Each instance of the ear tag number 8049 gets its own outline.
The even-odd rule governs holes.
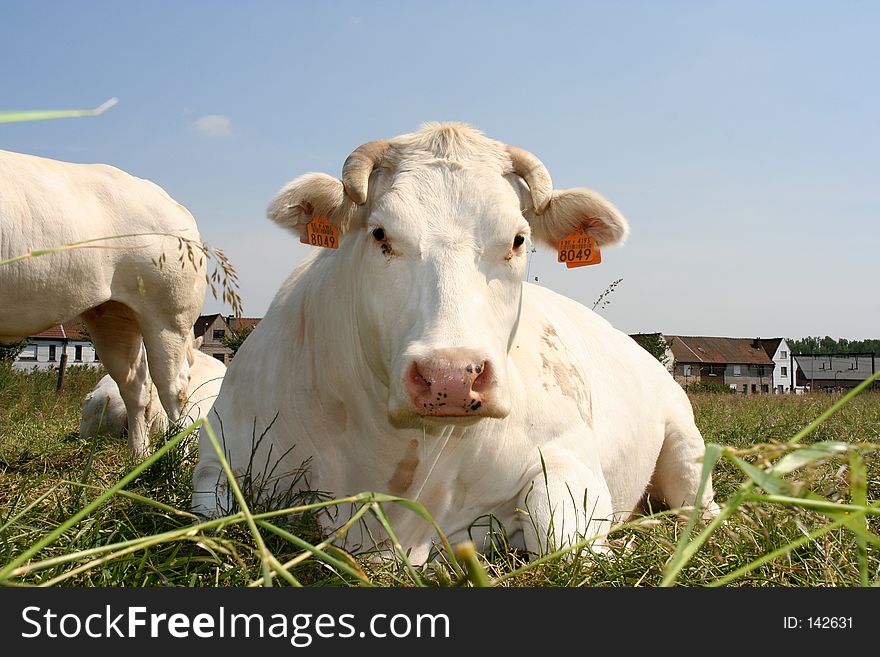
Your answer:
[[[306,235],[300,238],[301,243],[327,248],[337,249],[339,245],[339,234],[337,229],[325,216],[316,214],[312,220],[306,225]]]
[[[560,240],[558,246],[558,262],[564,262],[568,268],[599,264],[601,260],[601,252],[594,238],[581,229],[579,229]]]

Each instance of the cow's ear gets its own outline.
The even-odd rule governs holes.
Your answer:
[[[556,248],[559,241],[580,227],[594,238],[599,246],[608,246],[622,243],[628,235],[629,230],[628,223],[622,215],[610,202],[597,192],[581,188],[564,190],[554,190],[547,208],[538,216],[532,209],[526,213],[530,224],[533,238],[540,240]]]
[[[200,336],[200,337],[194,339],[193,342],[193,349],[196,350],[200,350],[203,343],[204,336]]]
[[[325,216],[343,233],[347,230],[357,210],[358,206],[345,195],[342,182],[330,175],[319,173],[310,173],[295,179],[283,187],[269,205],[267,212],[269,218],[301,237],[305,236],[307,224],[317,215]]]

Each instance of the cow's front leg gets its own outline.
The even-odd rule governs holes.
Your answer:
[[[593,550],[604,551],[604,535],[610,530],[612,515],[611,495],[598,464],[587,465],[584,454],[554,442],[535,450],[536,466],[531,469],[518,500],[518,508],[526,549],[536,554],[542,554],[572,545],[586,538],[599,537],[591,545]]]

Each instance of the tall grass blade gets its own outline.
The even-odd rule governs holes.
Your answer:
[[[391,540],[393,548],[403,563],[406,571],[414,583],[418,586],[425,586],[425,583],[411,562],[407,553],[400,542],[386,512],[379,501],[374,501],[370,503],[370,507],[374,514],[380,522]]]
[[[487,587],[491,586],[491,582],[486,571],[480,563],[473,542],[467,541],[456,546],[455,552],[457,557],[464,562],[467,570],[467,579],[474,587]]]
[[[325,563],[337,571],[341,571],[356,579],[362,584],[368,586],[372,586],[372,584],[366,577],[363,572],[354,568],[343,560],[331,556],[325,552],[326,545],[323,547],[313,545],[308,542],[273,524],[266,521],[258,521],[258,525],[271,532],[310,554],[315,558]]]
[[[0,112],[0,123],[22,122],[52,119],[84,117],[89,116],[97,116],[117,104],[118,99],[114,97],[94,109],[82,110],[42,110],[28,111]]]
[[[300,586],[299,582],[278,562],[268,549],[257,526],[254,518],[248,506],[235,476],[220,444],[209,422],[202,418],[195,424],[203,425],[220,463],[231,489],[244,517],[258,550],[262,565],[264,586],[271,587],[272,583],[271,573],[273,569],[292,586]]]
[[[696,496],[694,508],[677,544],[675,552],[664,570],[664,576],[660,586],[669,586],[673,585],[679,573],[684,566],[696,552],[714,528],[721,524],[726,517],[733,513],[737,505],[732,507],[730,502],[723,507],[720,514],[709,525],[700,537],[691,544],[687,543],[700,515],[700,502],[703,496],[707,482],[716,464],[724,450],[720,445],[710,443],[706,445],[700,482]]]
[[[854,451],[850,455],[850,481],[851,503],[856,506],[867,506],[867,469],[863,458],[858,452]],[[861,586],[865,587],[869,585],[869,581],[867,557],[867,542],[864,534],[868,532],[866,516],[852,514],[847,524],[852,529],[857,530],[855,538],[857,543],[860,580]]]

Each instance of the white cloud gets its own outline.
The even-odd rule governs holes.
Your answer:
[[[207,137],[214,138],[221,138],[231,135],[231,121],[228,116],[218,115],[204,115],[197,119],[193,125],[200,133]]]

